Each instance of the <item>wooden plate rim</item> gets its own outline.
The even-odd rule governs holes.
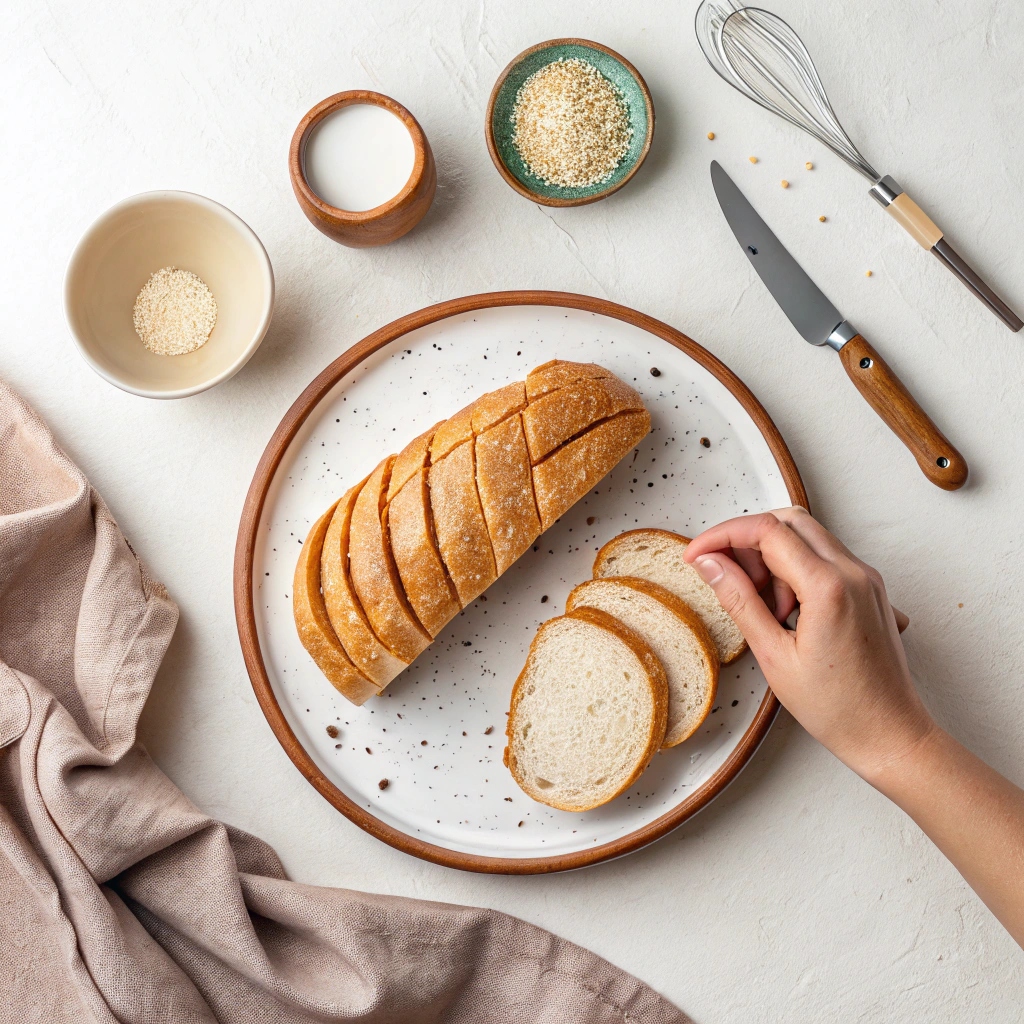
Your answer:
[[[572,207],[586,205],[606,198],[624,187],[634,176],[646,160],[652,145],[655,128],[655,113],[652,96],[644,78],[632,63],[616,51],[595,41],[574,37],[567,37],[548,40],[531,46],[514,57],[505,67],[495,82],[489,98],[485,116],[485,139],[490,157],[499,173],[509,186],[521,195],[537,204],[552,207]],[[530,189],[511,173],[498,151],[493,132],[493,115],[494,107],[501,89],[512,70],[523,60],[537,51],[563,45],[574,45],[591,48],[604,53],[623,65],[635,79],[643,96],[647,115],[647,132],[642,150],[630,171],[618,182],[592,195],[578,198],[564,198],[544,196]]]
[[[449,300],[415,311],[375,331],[333,360],[301,393],[277,426],[258,464],[242,509],[234,556],[233,587],[236,620],[244,661],[259,703],[277,739],[298,769],[317,791],[350,820],[376,838],[401,851],[444,866],[485,873],[538,874],[579,868],[631,853],[669,833],[712,801],[740,773],[766,735],[781,705],[769,687],[754,718],[727,760],[707,781],[673,809],[634,832],[594,848],[546,857],[519,858],[493,857],[455,851],[420,840],[390,826],[354,802],[324,775],[293,733],[271,687],[258,639],[253,599],[253,559],[260,518],[271,483],[286,450],[305,420],[332,388],[366,358],[402,335],[447,318],[480,309],[532,305],[570,308],[607,316],[633,325],[674,345],[712,373],[737,399],[761,431],[782,474],[792,502],[809,508],[806,491],[789,449],[767,412],[749,389],[724,363],[686,335],[647,315],[605,299],[567,292],[526,290],[484,293]]]

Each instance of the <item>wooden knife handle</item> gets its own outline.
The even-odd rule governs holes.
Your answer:
[[[848,377],[875,411],[912,453],[925,476],[935,485],[946,490],[957,490],[967,481],[968,468],[964,459],[931,420],[892,370],[864,338],[858,333],[838,350]]]

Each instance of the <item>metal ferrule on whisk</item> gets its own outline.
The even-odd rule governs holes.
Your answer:
[[[888,206],[904,191],[890,175],[885,175],[877,180],[868,192],[883,208]]]

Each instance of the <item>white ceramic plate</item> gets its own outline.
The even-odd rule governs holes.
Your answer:
[[[557,811],[534,802],[519,790],[502,761],[509,694],[539,623],[562,612],[569,589],[590,576],[596,549],[619,533],[639,527],[661,527],[691,536],[730,516],[807,501],[794,466],[771,421],[745,388],[699,346],[661,324],[603,301],[551,293],[504,293],[443,304],[387,327],[343,356],[310,386],[283,422],[258,469],[243,518],[236,561],[236,597],[243,648],[260,700],[285,748],[314,785],[357,823],[392,844],[429,859],[476,870],[522,872],[577,867],[636,849],[669,830],[712,799],[743,766],[769,727],[778,705],[750,653],[723,669],[717,703],[698,735],[659,755],[633,788],[605,807],[581,814]],[[291,587],[296,558],[311,524],[342,492],[369,473],[381,458],[483,393],[524,377],[529,369],[555,357],[602,364],[639,389],[653,417],[651,435],[486,592],[447,627],[428,650],[378,697],[357,709],[329,685],[299,643],[292,618]],[[501,303],[451,313],[490,299]],[[506,305],[530,300],[564,305]]]

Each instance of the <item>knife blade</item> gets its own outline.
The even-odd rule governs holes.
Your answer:
[[[711,177],[715,192],[727,221],[747,259],[798,332],[809,344],[832,347],[839,355],[848,376],[872,408],[912,453],[925,476],[935,485],[946,490],[956,490],[965,483],[969,472],[965,460],[937,427],[882,358],[836,308],[789,253],[717,161],[711,161]]]

